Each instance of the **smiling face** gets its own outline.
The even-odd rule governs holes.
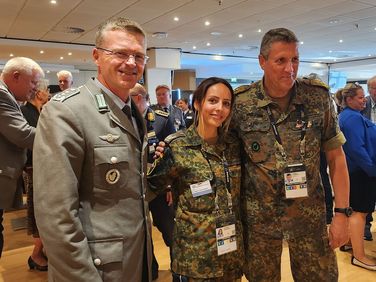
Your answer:
[[[298,43],[289,43],[278,41],[271,44],[270,50],[266,59],[263,55],[259,55],[259,63],[264,72],[264,85],[270,96],[274,98],[280,98],[287,95],[294,84],[297,75],[299,63]]]
[[[200,106],[196,100],[195,105],[195,109],[199,111],[199,126],[201,126],[207,131],[217,130],[229,116],[231,111],[231,93],[228,87],[221,83],[217,83],[209,87],[207,91],[204,99]]]
[[[366,104],[366,101],[364,91],[362,88],[360,88],[356,90],[356,95],[352,97],[348,97],[346,98],[346,102],[347,106],[354,110],[361,111],[365,108]]]
[[[130,56],[127,60],[119,59],[116,55],[96,48],[93,51],[93,57],[98,68],[98,80],[111,91],[125,101],[128,97],[129,90],[133,88],[142,75],[144,70],[144,64],[136,64],[134,57]],[[102,45],[97,47],[104,48],[110,50],[135,55],[146,55],[146,47],[144,35],[136,33],[120,30],[114,30],[112,31],[106,31],[103,37]]]

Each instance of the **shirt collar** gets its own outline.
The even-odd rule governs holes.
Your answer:
[[[94,81],[97,86],[112,99],[115,104],[121,109],[123,109],[124,106],[127,105],[131,108],[131,100],[130,98],[125,102],[121,99],[115,94],[101,83],[96,77],[94,80]]]

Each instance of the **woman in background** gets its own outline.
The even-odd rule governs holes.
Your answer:
[[[181,131],[167,137],[165,141],[167,145],[163,157],[156,161],[148,177],[151,189],[157,193],[164,189],[172,189],[176,216],[173,236],[172,253],[172,261],[173,281],[240,281],[242,274],[242,267],[244,260],[242,229],[240,218],[240,178],[241,174],[239,144],[227,134],[233,106],[234,95],[231,85],[224,79],[212,77],[203,81],[198,87],[193,96],[193,103],[195,111],[195,124],[185,131]]]
[[[25,171],[27,175],[26,179],[27,197],[27,208],[28,230],[28,235],[32,235],[34,238],[34,248],[32,253],[28,260],[29,269],[35,269],[41,271],[47,271],[48,267],[46,257],[43,252],[43,245],[40,238],[34,215],[33,194],[33,180],[32,157],[32,151],[28,150],[27,155],[27,160],[24,171]],[[29,125],[36,127],[42,107],[48,101],[50,96],[48,88],[48,80],[41,80],[37,86],[37,90],[31,98],[25,105],[21,106],[21,110]]]
[[[352,264],[363,268],[376,271],[376,262],[365,255],[363,237],[364,233],[365,221],[367,213],[373,212],[375,207],[376,193],[376,126],[369,120],[362,116],[360,111],[364,109],[366,101],[364,91],[360,85],[356,83],[349,83],[344,88],[337,91],[336,97],[343,109],[339,116],[339,125],[347,140],[343,146],[346,156],[350,179],[350,205],[354,211],[349,219],[350,227],[350,238],[353,251],[353,255],[351,261]]]

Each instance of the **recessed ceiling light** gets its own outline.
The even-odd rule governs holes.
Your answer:
[[[300,44],[303,45],[304,43],[304,41],[300,41]]]
[[[53,4],[57,4],[57,1],[55,0],[51,0],[50,3]]]
[[[44,51],[42,50],[40,50],[40,54],[44,54]]]
[[[209,21],[205,21],[205,26],[209,26],[210,24],[210,22]]]
[[[211,46],[211,43],[209,42],[205,44],[207,45],[205,46]]]
[[[367,55],[370,57],[373,55],[369,54]]]
[[[60,60],[63,60],[65,58],[62,56],[61,55]]]
[[[8,56],[13,57],[14,57],[14,54],[12,53]]]
[[[259,28],[257,32],[260,33],[263,31],[260,29]]]
[[[340,38],[339,43],[343,43],[343,40],[341,39]]]
[[[328,22],[331,24],[335,24],[339,23],[339,20],[337,19],[333,19]]]
[[[219,36],[223,33],[219,32],[211,32],[210,34],[214,36]]]
[[[243,34],[238,34],[238,36],[239,38],[243,38]]]
[[[46,73],[50,73],[50,71],[48,70],[46,70]]]
[[[174,17],[174,21],[179,21],[179,17]]]
[[[334,51],[330,50],[329,49],[329,53],[332,53]]]
[[[71,56],[72,54],[72,52],[69,52],[68,55]]]
[[[335,58],[332,60],[336,62],[338,60]]]
[[[196,50],[198,48],[195,46],[193,46],[192,49]]]

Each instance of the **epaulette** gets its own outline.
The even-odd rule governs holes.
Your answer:
[[[157,115],[165,117],[169,117],[169,113],[161,110],[154,110],[154,111]]]
[[[305,84],[315,86],[321,87],[327,89],[325,90],[329,90],[330,89],[328,85],[319,79],[311,79],[307,78],[303,78],[299,80],[301,81]]]
[[[177,139],[185,136],[185,132],[183,130],[179,130],[181,131],[178,131],[166,137],[164,141],[165,143],[169,144],[173,141]]]
[[[57,101],[63,102],[64,101],[69,98],[74,96],[80,93],[80,89],[78,88],[69,88],[65,90],[56,94],[52,97],[52,100]]]
[[[251,85],[242,85],[238,87],[234,90],[234,94],[237,95],[238,95],[247,91],[251,88]]]

